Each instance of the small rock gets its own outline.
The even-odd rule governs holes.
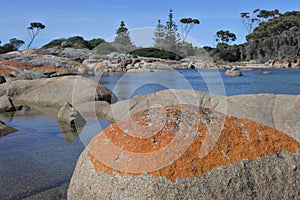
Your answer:
[[[11,99],[10,99],[5,95],[1,97],[0,98],[0,113],[3,112],[7,112],[14,111],[16,110],[13,104],[12,103]]]
[[[262,74],[272,74],[272,72],[268,71],[263,71]]]
[[[58,114],[57,115],[57,119],[59,122],[63,122],[68,124],[72,127],[80,127],[84,126],[86,122],[84,118],[82,116],[70,103],[66,103],[66,104],[62,106],[59,110]]]
[[[230,76],[243,76],[243,75],[240,70],[236,69],[237,68],[233,68],[231,69],[226,71],[225,74],[225,75]]]
[[[10,127],[6,125],[1,120],[0,123],[0,137],[5,136],[12,133],[17,131],[17,129]]]

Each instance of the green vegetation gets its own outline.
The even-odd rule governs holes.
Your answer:
[[[248,34],[252,33],[254,27],[260,22],[280,16],[280,13],[278,9],[272,10],[271,11],[265,10],[255,9],[252,13],[248,12],[241,12],[240,15],[243,25],[245,26],[248,31]]]
[[[284,14],[281,14],[279,17],[273,18],[266,22],[261,22],[258,27],[256,27],[252,33],[246,36],[247,41],[256,40],[258,40],[264,38],[268,38],[276,36],[278,36],[285,31],[287,31],[291,28],[297,26],[299,27],[300,21],[300,12],[298,11],[294,11],[292,12],[288,12]]]
[[[254,23],[260,22],[256,28],[251,33],[246,36],[247,42],[239,45],[233,45],[223,44],[234,40],[226,37],[230,34],[227,34],[223,31],[217,31],[216,38],[219,43],[216,48],[205,48],[215,60],[221,60],[233,62],[235,61],[252,60],[257,60],[263,62],[272,59],[284,60],[285,59],[292,60],[300,57],[300,11],[287,12],[281,15],[277,9],[270,11],[257,9],[253,11],[255,18],[248,13],[241,13],[248,22],[248,27],[249,31],[254,25]]]
[[[25,44],[26,43],[22,40],[16,39],[17,38],[14,38],[10,39],[10,42],[5,44],[2,46],[0,46],[0,54],[7,53],[9,52],[18,50],[21,46]]]
[[[8,53],[9,52],[14,51],[14,46],[12,44],[8,43],[7,43],[2,46],[0,46],[0,54]]]
[[[183,58],[179,55],[175,54],[175,53],[164,50],[159,49],[155,48],[140,48],[142,49],[137,49],[130,52],[129,53],[129,54],[137,56],[148,57],[159,58],[163,59],[178,60],[179,60]]]
[[[220,43],[227,43],[227,44],[236,40],[237,39],[236,35],[228,30],[221,30],[217,31],[217,32],[215,36],[217,42]]]
[[[45,45],[41,48],[47,49],[48,48],[58,48],[67,47],[79,49],[83,49],[84,48],[92,50],[93,49],[103,42],[104,42],[104,40],[100,38],[98,38],[90,40],[89,41],[80,36],[75,36],[65,39],[64,38],[60,39],[56,39]]]

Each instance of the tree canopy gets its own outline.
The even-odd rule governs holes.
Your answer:
[[[185,41],[190,31],[194,26],[196,24],[200,24],[200,21],[197,19],[187,18],[184,18],[180,19],[181,24],[181,28],[182,42],[186,42]]]
[[[228,30],[221,30],[217,31],[217,32],[215,36],[216,37],[216,41],[220,43],[220,42],[223,43],[229,43],[235,41],[237,39],[236,35]]]
[[[17,38],[13,38],[11,39],[10,40],[10,45],[11,43],[14,47],[14,50],[18,50],[21,46],[25,44],[26,43],[22,40],[16,39]]]
[[[31,22],[29,27],[27,29],[28,33],[30,36],[30,41],[27,47],[29,49],[33,42],[36,37],[40,31],[40,30],[45,29],[46,26],[43,24],[39,22]]]

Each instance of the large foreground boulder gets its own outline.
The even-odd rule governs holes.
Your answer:
[[[284,133],[253,121],[234,117],[228,117],[218,112],[200,107],[188,105],[176,105],[153,108],[142,111],[126,119],[113,124],[94,137],[79,158],[68,191],[68,199],[221,199],[254,199],[299,198],[298,188],[299,190],[300,163],[297,151],[300,147],[300,143]]]
[[[68,76],[66,77],[59,77],[46,79],[30,80],[23,80],[15,81],[7,83],[1,85],[0,92],[0,96],[5,94],[14,100],[21,104],[31,105],[35,106],[46,107],[56,107],[58,108],[63,105],[67,102],[71,102],[74,107],[82,103],[93,101],[106,101],[110,103],[113,103],[117,101],[117,97],[108,89],[102,85],[95,81],[91,80],[87,78],[76,76]]]

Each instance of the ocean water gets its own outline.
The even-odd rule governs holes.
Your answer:
[[[87,123],[82,130],[75,131],[62,131],[61,126],[57,123],[55,115],[51,114],[40,113],[40,114],[27,116],[21,115],[9,116],[0,114],[0,120],[5,122],[8,125],[17,128],[17,132],[0,138],[0,199],[20,199],[34,195],[55,188],[55,195],[50,199],[62,199],[66,198],[66,188],[67,188],[78,158],[85,146],[93,136],[110,124],[104,119],[87,119]],[[228,95],[263,93],[288,94],[300,94],[300,70],[296,69],[271,69],[272,74],[266,75],[262,74],[263,69],[257,69],[250,71],[243,71],[244,76],[240,77],[228,77],[224,75],[224,70],[219,71],[215,70],[173,70],[166,72],[140,73],[112,73],[106,74],[99,79],[99,77],[91,77],[95,80],[98,80],[113,91],[121,99],[126,99],[138,95],[147,94],[165,89],[192,89],[219,94]]]
[[[235,77],[229,77],[225,75],[225,70],[202,70],[180,69],[164,72],[140,73],[139,74],[133,73],[113,73],[105,74],[101,78],[97,77],[93,78],[94,80],[98,80],[115,93],[121,100],[130,98],[137,95],[142,95],[151,93],[165,89],[192,89],[217,94],[229,96],[243,94],[256,94],[261,93],[284,94],[291,94],[296,95],[300,94],[300,69],[265,69],[243,70],[243,76]],[[272,74],[263,74],[264,71],[270,71]]]

